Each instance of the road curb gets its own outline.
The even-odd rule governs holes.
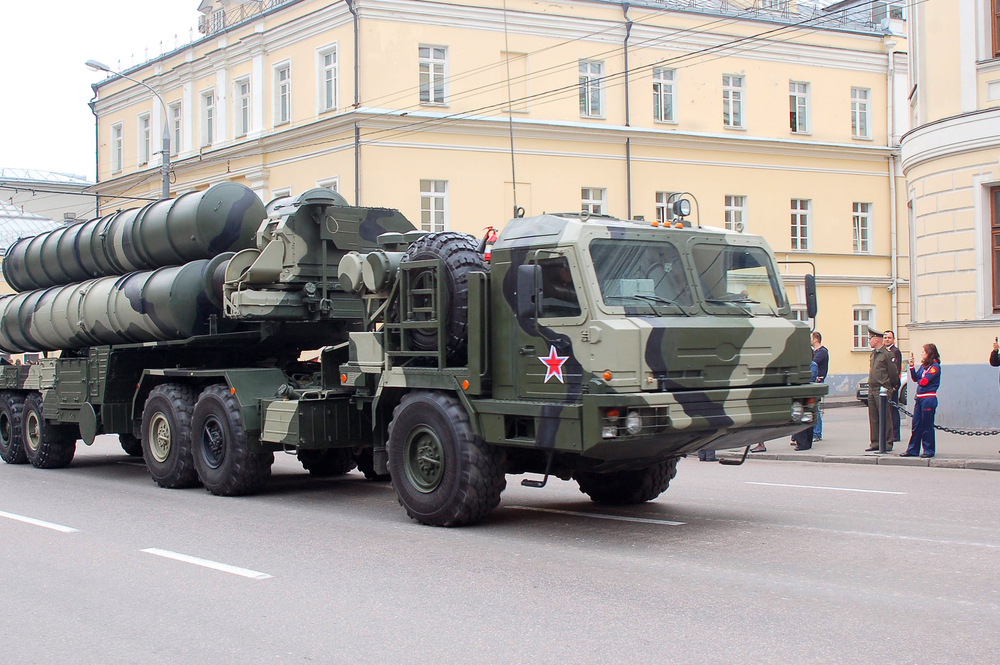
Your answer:
[[[929,458],[902,458],[895,456],[873,454],[852,456],[784,453],[758,453],[747,456],[747,460],[788,461],[794,461],[818,463],[859,464],[893,466],[907,466],[996,471],[1000,471],[1000,460]],[[742,457],[742,453],[718,452],[719,459],[738,460]]]

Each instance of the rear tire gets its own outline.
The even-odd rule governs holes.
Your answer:
[[[43,415],[43,401],[40,394],[32,393],[25,399],[22,423],[22,439],[24,452],[28,460],[35,468],[46,469],[62,468],[70,464],[75,454],[77,435],[75,426],[56,424],[46,420]]]
[[[9,464],[23,464],[28,462],[23,446],[23,420],[24,398],[20,393],[0,392],[0,459]]]
[[[307,449],[298,451],[297,456],[304,469],[314,476],[319,477],[331,477],[343,475],[354,469],[356,465],[352,450],[347,448],[332,448],[330,449]]]
[[[260,490],[269,480],[274,459],[273,453],[250,453],[247,448],[247,436],[243,425],[242,416],[237,400],[225,384],[217,384],[205,388],[197,399],[192,418],[192,432],[194,464],[203,485],[212,494],[224,496],[235,496],[251,494]]]
[[[182,384],[167,383],[155,387],[147,398],[143,409],[141,434],[142,455],[153,480],[161,487],[171,490],[198,486],[198,477],[194,467],[191,449],[191,417],[197,393],[190,387]]]
[[[131,434],[125,433],[121,433],[119,436],[119,442],[124,452],[133,457],[143,457],[143,452],[142,443],[140,439]]]
[[[672,458],[643,469],[605,473],[577,472],[575,476],[582,492],[588,495],[593,502],[615,505],[626,505],[643,503],[654,499],[667,489],[676,472],[677,458]]]
[[[477,522],[487,517],[498,505],[506,483],[503,451],[484,442],[475,435],[468,415],[458,398],[452,394],[436,391],[419,390],[406,394],[394,410],[388,433],[389,469],[399,501],[411,518],[426,525],[451,527]]]

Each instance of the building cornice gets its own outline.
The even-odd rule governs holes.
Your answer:
[[[980,110],[935,121],[916,128],[904,134],[901,140],[902,167],[904,175],[917,166],[935,160],[1000,147],[1000,108]]]

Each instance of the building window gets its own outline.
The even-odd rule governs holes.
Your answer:
[[[286,64],[275,68],[274,72],[275,84],[274,112],[275,118],[275,126],[291,122],[291,92],[290,65]]]
[[[793,316],[795,320],[807,323],[807,324],[811,323],[810,318],[809,320],[807,309],[805,305],[794,305],[791,307]]]
[[[445,105],[446,101],[447,47],[425,46],[419,46],[419,85],[420,103]]]
[[[790,129],[794,133],[808,133],[809,129],[808,120],[809,96],[809,83],[789,82]]]
[[[992,220],[990,237],[991,241],[991,252],[993,295],[993,313],[1000,313],[1000,187],[991,189],[991,220]]]
[[[853,349],[857,351],[866,351],[870,350],[868,329],[874,325],[874,308],[867,306],[855,306],[853,309]]]
[[[234,116],[234,137],[238,138],[246,136],[250,132],[251,114],[250,78],[243,78],[235,80],[234,84],[235,102],[233,110]]]
[[[603,81],[604,63],[600,61],[581,60],[579,64],[579,85],[580,113],[581,117],[603,117],[604,113],[603,104]]]
[[[333,176],[333,177],[321,179],[316,181],[316,187],[321,187],[329,189],[335,192],[339,193],[339,176]]]
[[[872,227],[871,220],[871,203],[863,203],[855,202],[853,205],[853,227],[854,249],[854,253],[871,253],[871,231]]]
[[[744,115],[743,111],[744,97],[744,78],[741,76],[723,75],[723,104],[724,126],[728,128],[744,128]]]
[[[123,135],[123,125],[120,123],[111,126],[111,169],[113,173],[120,173],[123,169],[123,156],[124,152]]]
[[[791,250],[808,250],[810,247],[809,237],[810,219],[810,200],[791,199]]]
[[[656,222],[661,225],[674,222],[675,217],[671,208],[675,196],[678,194],[674,192],[656,192]]]
[[[852,136],[855,138],[870,138],[870,127],[869,112],[870,90],[859,88],[851,88],[851,110]]]
[[[421,229],[425,231],[438,232],[447,230],[447,181],[441,180],[420,180],[421,206]]]
[[[210,33],[215,33],[222,30],[226,27],[226,14],[224,10],[220,9],[219,10],[213,11],[210,16]]]
[[[725,229],[740,232],[745,231],[747,216],[747,197],[739,195],[726,195],[724,203],[725,225]]]
[[[602,188],[582,188],[581,193],[582,207],[582,211],[597,215],[606,214],[606,189]]]
[[[876,26],[884,19],[888,18],[895,19],[905,19],[904,0],[886,1],[881,1],[877,0],[872,3],[872,21]]]
[[[149,114],[144,114],[139,116],[137,125],[138,131],[138,163],[140,167],[149,163],[151,151],[150,118]]]
[[[335,46],[320,51],[318,55],[320,66],[319,70],[320,112],[336,110],[338,106],[338,56],[337,49]]]
[[[171,155],[175,156],[179,153],[181,141],[182,117],[182,108],[180,102],[169,106],[169,114],[171,126],[172,141],[171,146]]]
[[[202,93],[202,135],[201,146],[208,146],[212,144],[214,140],[215,108],[215,101],[214,92]]]
[[[675,122],[674,99],[674,81],[675,71],[670,69],[653,68],[654,120],[664,122]]]

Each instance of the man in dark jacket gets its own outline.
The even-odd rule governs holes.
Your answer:
[[[813,361],[817,366],[817,376],[814,377],[813,382],[825,383],[828,372],[829,362],[829,356],[828,349],[822,345],[822,336],[820,332],[816,331],[811,333],[811,340],[813,351]],[[822,439],[822,423],[821,412],[817,409],[817,420],[813,432],[813,440],[817,441]]]
[[[889,330],[884,332],[884,340],[887,350],[892,354],[898,373],[902,374],[902,356],[901,352],[895,343],[894,331]],[[893,425],[893,435],[890,441],[895,442],[900,441],[900,412],[894,407],[890,407],[890,414]],[[892,401],[898,403],[899,399],[900,388],[898,384],[891,392],[889,396]]]
[[[1000,338],[995,338],[992,352],[990,358],[990,365],[994,367],[1000,367]]]
[[[884,345],[884,334],[869,327],[869,340],[872,351],[870,358],[870,371],[868,381],[868,402],[870,429],[870,445],[865,452],[874,452],[879,450],[879,397],[880,389],[884,387],[889,392],[900,386],[900,374],[893,357]],[[884,425],[887,443],[886,450],[892,451],[892,422],[887,413]]]

